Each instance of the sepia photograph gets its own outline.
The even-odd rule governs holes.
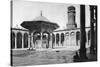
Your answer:
[[[98,61],[97,55],[98,54],[97,47],[98,47],[97,42],[97,9],[98,9],[97,5],[93,5],[77,4],[62,3],[44,2],[32,1],[16,0],[12,0],[10,1],[11,15],[11,21],[10,26],[11,24],[10,31],[10,42],[11,40],[10,49],[10,53],[11,61],[10,65],[13,66],[29,66],[39,65],[56,64],[71,63],[88,62]]]

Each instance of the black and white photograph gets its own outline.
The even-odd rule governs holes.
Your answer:
[[[10,26],[11,24],[10,31],[10,52],[11,61],[10,65],[13,66],[29,66],[40,65],[57,64],[61,64],[85,62],[91,62],[96,61],[98,60],[97,55],[98,53],[97,49],[98,45],[97,40],[97,23],[98,25],[97,18],[97,14],[98,6],[96,5],[75,4],[63,3],[44,2],[32,1],[16,0],[12,0],[10,1],[11,13],[11,21]]]

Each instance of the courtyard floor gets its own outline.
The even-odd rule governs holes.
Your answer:
[[[52,50],[45,51],[47,50],[42,51],[44,50],[39,51],[38,49],[38,51],[32,50],[16,50],[11,53],[13,53],[12,58],[12,65],[15,66],[19,66],[34,65],[38,65],[51,64],[55,64],[66,63],[70,63],[74,62],[74,56],[76,55],[76,51],[66,50],[56,50],[58,49],[51,51]],[[95,61],[97,57],[96,56],[96,55],[87,54],[89,58],[89,59],[85,61],[90,61],[94,60]],[[80,61],[79,59],[75,59],[75,60]]]
[[[20,54],[13,55],[12,58],[12,62],[13,66],[18,66],[31,65],[37,65],[50,64],[64,63],[69,63],[73,62],[73,57],[75,54],[75,52],[73,51],[67,51],[67,52],[63,50],[64,51],[26,51],[22,50],[21,49]]]

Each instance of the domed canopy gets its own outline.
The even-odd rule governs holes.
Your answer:
[[[35,30],[39,31],[43,31],[41,32],[46,31],[51,32],[59,27],[58,24],[50,22],[46,17],[42,16],[42,12],[41,14],[38,18],[37,16],[33,21],[25,21],[20,25],[23,27],[30,30],[31,31]]]

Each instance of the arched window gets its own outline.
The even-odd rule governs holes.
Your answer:
[[[13,32],[11,32],[11,49],[14,49],[15,47],[15,33]]]
[[[24,35],[24,48],[28,48],[28,34],[26,32]]]
[[[59,41],[59,34],[56,34],[56,42],[58,45]]]
[[[64,39],[64,33],[61,33],[61,45],[63,43]]]
[[[19,31],[17,34],[17,48],[22,48],[22,35]]]

